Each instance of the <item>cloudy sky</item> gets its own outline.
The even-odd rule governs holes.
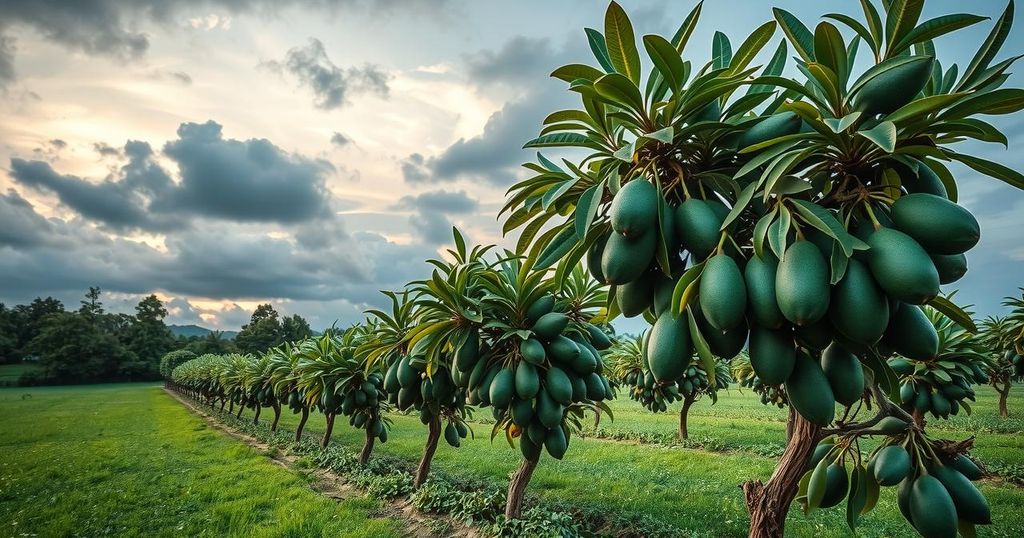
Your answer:
[[[50,294],[74,306],[88,286],[101,285],[112,310],[130,310],[142,294],[156,293],[169,303],[172,323],[197,323],[217,329],[237,329],[257,303],[271,301],[281,312],[305,315],[315,328],[358,320],[364,308],[380,303],[379,289],[394,289],[427,273],[424,261],[449,242],[453,223],[478,242],[503,242],[496,216],[506,190],[531,154],[518,148],[536,133],[544,114],[575,104],[562,83],[546,77],[553,68],[569,62],[591,62],[582,27],[602,27],[604,2],[509,2],[358,0],[132,0],[0,0],[0,301],[11,304]],[[980,314],[998,313],[1000,299],[1022,285],[1024,194],[959,167],[962,203],[978,215],[983,227],[982,243],[970,255],[971,272],[960,284],[962,302],[975,303]],[[694,59],[708,59],[713,31],[722,28],[736,44],[772,15],[764,1],[709,2],[687,52]],[[625,2],[638,33],[671,33],[695,2]],[[993,121],[1009,135],[1011,147],[977,145],[964,149],[1020,169],[1023,123],[1016,117],[998,117]],[[937,44],[942,63],[966,63],[989,29],[988,21]],[[985,16],[998,16],[1004,3],[928,2],[926,18],[968,7]],[[811,23],[821,14],[808,1],[775,1]],[[1001,57],[1024,52],[1021,15]],[[859,18],[857,1],[846,0],[834,6]]]

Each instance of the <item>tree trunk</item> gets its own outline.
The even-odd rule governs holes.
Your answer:
[[[372,452],[376,438],[368,428],[365,431],[365,440],[359,456],[359,463],[364,466],[367,464]]]
[[[912,415],[915,425],[922,429],[924,428],[925,424],[925,415],[915,408],[912,412]]]
[[[525,492],[534,471],[539,461],[523,458],[519,467],[510,479],[505,514],[506,518],[511,519],[517,519],[521,518],[523,500]]]
[[[748,511],[751,515],[749,538],[777,538],[783,536],[786,516],[798,490],[799,481],[803,474],[819,439],[821,428],[805,420],[794,412],[792,435],[780,460],[768,482],[750,481],[742,485]]]
[[[258,404],[257,404],[255,408],[255,413],[253,421],[254,426],[255,425],[259,423],[259,418],[262,410],[262,406]]]
[[[297,427],[295,439],[297,443],[301,441],[303,430],[309,416],[309,409],[303,406],[301,413],[301,418],[299,423]]]
[[[794,408],[791,406],[787,406],[787,412],[788,416],[786,426],[786,438],[787,444],[792,438],[794,425],[795,423],[795,417],[796,413]]]
[[[238,419],[240,419],[245,407],[244,403],[239,403],[238,411],[236,417]]]
[[[229,414],[233,414],[234,412],[234,402],[235,401],[231,400],[229,402],[229,408],[228,412]]]
[[[281,415],[281,406],[279,402],[275,402],[272,407],[274,412],[274,419],[271,426],[271,431],[276,433],[278,425]]]
[[[222,398],[221,401],[220,407],[220,411],[223,413],[226,402],[226,400]]]
[[[413,485],[414,489],[419,489],[426,480],[429,474],[432,460],[437,447],[441,431],[441,422],[440,417],[433,416],[428,424],[429,431],[427,440],[422,457],[416,472]]]
[[[326,429],[323,438],[321,442],[321,447],[325,448],[328,446],[333,430],[336,414],[326,414]]]
[[[688,414],[690,407],[695,401],[691,396],[685,396],[683,402],[682,407],[680,411],[678,435],[681,440],[685,440],[688,439],[688,429],[687,425],[688,419]]]
[[[1007,400],[1011,387],[1011,383],[1008,381],[1004,384],[1002,389],[997,389],[999,394],[999,416],[1003,418],[1007,418],[1009,416],[1007,404]]]

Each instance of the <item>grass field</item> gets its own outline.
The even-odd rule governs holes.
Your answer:
[[[302,488],[302,481],[233,441],[207,429],[157,388],[134,386],[33,390],[33,400],[17,401],[18,389],[0,390],[0,406],[5,417],[16,418],[23,427],[43,423],[45,428],[30,435],[15,425],[17,441],[3,440],[4,451],[17,454],[0,464],[0,484],[16,484],[0,498],[0,517],[19,522],[20,528],[67,529],[82,523],[101,529],[90,509],[69,510],[80,502],[58,508],[21,505],[15,499],[52,497],[54,488],[77,490],[91,502],[164,505],[161,517],[138,519],[146,513],[136,508],[101,519],[154,533],[173,531],[183,521],[187,529],[235,529],[249,521],[266,522],[289,510],[278,505],[315,495]],[[776,460],[759,454],[783,446],[785,411],[760,405],[750,392],[730,391],[714,407],[703,401],[692,407],[690,434],[715,451],[590,439],[574,439],[564,461],[543,458],[530,487],[543,501],[587,507],[615,514],[644,517],[691,531],[693,536],[745,536],[747,520],[738,484],[748,479],[768,479]],[[987,461],[1004,465],[1024,464],[1024,387],[1016,387],[1011,397],[1012,417],[1006,421],[995,416],[995,394],[982,387],[974,417],[959,417],[930,429],[936,436],[956,438],[978,435],[976,454]],[[457,477],[480,479],[503,486],[519,458],[501,439],[489,442],[488,410],[482,410],[474,427],[477,437],[456,450],[441,443],[434,467]],[[980,536],[1024,536],[1024,489],[999,481],[988,481],[982,488],[992,506],[996,524],[981,529]],[[632,401],[614,402],[615,422],[602,421],[602,430],[627,437],[638,432],[673,433],[677,418],[674,413],[651,415]],[[806,517],[797,510],[791,512],[786,535],[824,537],[850,536],[843,509],[835,508]],[[397,415],[388,443],[377,447],[378,452],[415,462],[421,452],[425,429],[416,418]],[[894,490],[885,490],[877,508],[863,519],[858,536],[908,536],[911,531],[896,509]],[[266,481],[238,487],[213,487],[214,478],[193,483],[180,472],[183,466],[252,479],[266,475]],[[83,461],[98,474],[114,456],[122,472],[96,480],[98,493],[75,473],[37,480]],[[361,444],[362,434],[339,422],[333,441],[356,450]],[[339,506],[341,528],[364,515],[371,506]],[[265,485],[279,479],[297,496],[275,501]],[[181,490],[188,487],[209,488],[201,500],[179,501]],[[128,477],[132,474],[162,476],[156,484],[135,484]],[[313,436],[323,430],[323,418],[314,414],[307,429]],[[329,508],[310,500],[302,509],[325,516]],[[241,505],[260,507],[262,515],[240,514],[234,509]],[[282,420],[283,428],[294,428],[298,417],[288,414]],[[55,470],[45,462],[53,457],[69,461]],[[266,534],[287,534],[287,523],[282,527],[267,527]],[[121,494],[106,480],[125,481]],[[377,522],[385,535],[388,524]]]
[[[260,453],[212,429],[153,384],[0,390],[0,511],[0,536],[399,536],[400,522],[374,517],[378,502],[365,498],[338,502],[315,493],[301,477],[276,465]],[[30,400],[20,397],[31,392]]]

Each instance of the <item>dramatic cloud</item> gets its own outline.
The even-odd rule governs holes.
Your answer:
[[[46,219],[36,213],[32,205],[11,188],[6,194],[0,194],[0,247],[7,246],[18,248],[30,248],[38,246],[46,242],[51,225]]]
[[[311,37],[307,46],[293,48],[288,51],[283,62],[266,62],[267,67],[278,72],[287,72],[296,78],[301,85],[307,86],[314,92],[314,106],[327,110],[339,108],[347,103],[349,95],[364,93],[372,93],[386,98],[389,92],[388,82],[389,75],[372,65],[367,64],[362,67],[339,68],[329,58],[321,41]]]
[[[122,150],[127,162],[114,173],[98,182],[72,175],[59,175],[48,162],[12,158],[10,175],[17,183],[41,192],[53,192],[64,206],[112,230],[135,230],[164,231],[185,227],[190,220],[183,218],[189,215],[243,222],[269,222],[294,223],[325,217],[330,211],[330,196],[325,185],[325,176],[334,169],[328,163],[287,153],[266,139],[235,140],[223,138],[221,124],[210,121],[202,124],[184,123],[177,130],[178,139],[165,144],[163,153],[177,164],[181,176],[177,182],[156,162],[153,150],[147,142],[129,141]],[[120,152],[105,144],[97,144],[94,149],[104,156],[118,156]]]
[[[469,197],[465,191],[448,192],[442,189],[413,196],[403,196],[396,205],[396,209],[403,209],[416,211],[410,218],[410,223],[419,236],[427,243],[437,245],[449,242],[452,238],[452,224],[449,215],[471,214],[479,208],[479,202]]]

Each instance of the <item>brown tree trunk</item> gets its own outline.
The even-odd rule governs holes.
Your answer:
[[[688,429],[687,425],[688,419],[688,413],[691,406],[695,401],[692,396],[685,396],[683,402],[682,407],[680,411],[678,435],[681,440],[685,440],[688,439]]]
[[[819,439],[822,428],[805,420],[799,414],[794,413],[793,433],[778,464],[768,482],[750,481],[742,485],[748,511],[751,515],[749,538],[777,538],[783,536],[786,516],[798,490],[799,481],[803,474]]]
[[[321,442],[321,447],[324,448],[328,447],[333,430],[336,414],[326,414],[326,429],[323,438]]]
[[[302,436],[303,430],[309,416],[309,409],[303,406],[301,413],[301,418],[296,431],[295,441],[300,443]]]
[[[228,412],[229,414],[233,414],[234,412],[234,402],[235,401],[231,400],[229,402],[229,408]]]
[[[424,451],[415,475],[414,480],[413,487],[419,489],[426,480],[429,475],[432,459],[436,450],[441,432],[441,422],[440,417],[433,416],[428,424],[428,436]]]
[[[223,412],[225,407],[226,401],[225,399],[221,399],[220,411]]]
[[[238,411],[236,417],[236,418],[240,419],[244,410],[245,406],[244,402],[239,404]]]
[[[364,466],[367,464],[372,452],[376,438],[369,429],[365,429],[365,440],[359,456],[359,463]]]
[[[1004,384],[1002,389],[997,389],[999,394],[999,416],[1003,418],[1007,418],[1009,416],[1007,404],[1007,400],[1011,387],[1011,383],[1008,381]]]
[[[912,412],[912,415],[915,425],[922,429],[924,428],[925,424],[925,415],[915,408]]]
[[[255,409],[255,413],[253,421],[254,426],[255,425],[259,423],[259,418],[262,410],[262,406],[258,404],[257,404]]]
[[[788,416],[786,426],[786,438],[787,444],[792,438],[796,412],[792,406],[787,406],[787,412]]]
[[[510,479],[505,514],[506,518],[511,519],[517,519],[521,518],[523,500],[525,492],[534,471],[539,461],[523,458],[519,467]]]
[[[278,425],[281,415],[281,406],[279,402],[275,402],[272,407],[274,412],[274,419],[271,426],[271,431],[276,433]]]

